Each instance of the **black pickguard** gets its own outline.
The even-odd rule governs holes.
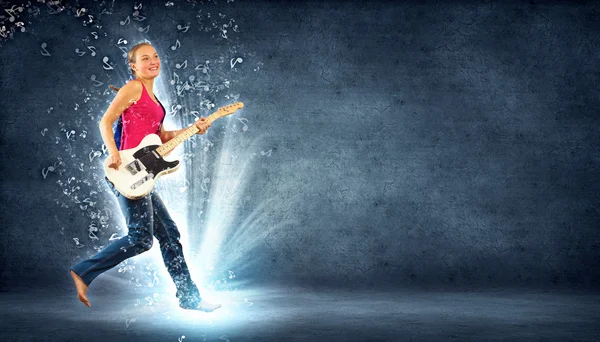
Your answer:
[[[152,175],[152,179],[160,172],[174,168],[179,164],[179,161],[168,162],[163,159],[157,152],[153,152],[160,146],[158,145],[148,145],[136,151],[133,155],[133,157],[141,161],[145,167],[147,172]]]

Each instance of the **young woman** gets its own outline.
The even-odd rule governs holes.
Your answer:
[[[198,290],[190,275],[183,253],[178,229],[157,193],[153,191],[141,199],[131,200],[120,194],[110,181],[106,179],[108,185],[117,198],[128,228],[128,235],[114,241],[96,255],[73,266],[70,271],[76,286],[79,300],[90,308],[90,303],[86,295],[89,284],[100,274],[116,266],[124,260],[149,250],[153,243],[153,237],[157,237],[165,265],[176,286],[180,307],[210,312],[220,307],[220,304],[212,304],[202,300]],[[166,131],[162,125],[166,112],[162,105],[153,94],[154,79],[160,74],[160,58],[150,43],[140,43],[131,48],[128,55],[131,70],[135,78],[119,89],[111,86],[117,93],[101,120],[99,126],[104,143],[108,149],[110,168],[118,169],[121,164],[119,150],[135,148],[147,134],[158,134],[164,144],[183,130]],[[195,124],[199,130],[198,134],[204,134],[211,124],[202,116]],[[112,132],[112,125],[119,119],[116,135]]]

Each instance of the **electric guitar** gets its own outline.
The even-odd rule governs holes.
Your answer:
[[[170,161],[163,160],[163,157],[169,153],[177,146],[198,132],[199,128],[194,124],[175,137],[163,145],[159,136],[155,134],[150,134],[145,137],[137,147],[119,151],[122,163],[117,170],[109,167],[109,157],[104,162],[104,171],[107,178],[122,195],[130,199],[138,199],[143,197],[150,193],[159,177],[165,174],[171,173],[179,169],[180,165],[180,160]],[[243,103],[237,102],[230,105],[219,108],[216,112],[207,117],[206,120],[211,123],[218,118],[232,114],[243,107]]]

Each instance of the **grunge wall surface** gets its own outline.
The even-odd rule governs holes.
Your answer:
[[[597,5],[468,3],[297,1],[186,1],[149,4],[72,1],[62,12],[41,3],[23,10],[16,21],[4,20],[14,35],[2,40],[0,51],[1,287],[28,284],[68,284],[68,267],[107,244],[112,236],[127,233],[114,198],[103,182],[102,141],[96,124],[115,94],[107,85],[121,86],[131,77],[122,52],[145,38],[154,44],[164,64],[154,92],[168,108],[168,130],[183,127],[225,105],[241,100],[246,107],[233,115],[215,121],[207,134],[190,139],[179,149],[186,168],[157,186],[186,238],[185,247],[192,268],[207,269],[201,254],[212,229],[218,231],[212,277],[231,274],[255,284],[278,282],[317,285],[403,286],[416,284],[539,285],[597,286],[599,282],[599,162],[599,18]]]

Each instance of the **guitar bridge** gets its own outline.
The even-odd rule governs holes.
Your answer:
[[[135,190],[147,181],[152,180],[154,177],[154,175],[150,173],[144,177],[139,180],[133,184],[131,185],[131,189]]]

